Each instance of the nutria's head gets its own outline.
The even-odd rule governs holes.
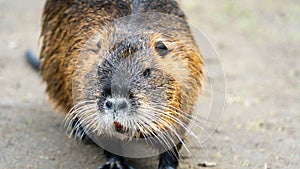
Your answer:
[[[110,53],[104,58],[98,67],[98,83],[99,90],[97,103],[99,111],[102,115],[103,123],[106,126],[111,126],[111,128],[106,127],[106,133],[113,133],[114,131],[128,133],[132,136],[141,133],[146,134],[161,127],[157,125],[163,126],[168,124],[159,120],[167,117],[167,108],[172,109],[180,109],[181,99],[181,91],[178,80],[174,77],[170,71],[162,67],[165,57],[171,57],[171,51],[162,40],[154,40],[147,37],[136,36],[134,37],[127,37],[113,46]],[[152,126],[158,127],[156,129]]]
[[[71,121],[77,119],[86,131],[116,138],[136,138],[154,136],[158,133],[162,134],[166,133],[165,137],[173,135],[183,135],[183,131],[191,113],[194,111],[194,107],[201,87],[202,67],[202,62],[199,52],[193,45],[193,40],[187,29],[181,32],[181,37],[174,37],[178,32],[169,32],[169,34],[158,33],[151,30],[135,32],[126,31],[122,32],[119,28],[114,27],[114,29],[110,28],[110,32],[104,31],[93,39],[94,45],[89,45],[89,48],[80,54],[84,57],[78,60],[78,66],[74,74],[73,89],[73,96],[75,105],[67,117],[67,122],[73,122]]]

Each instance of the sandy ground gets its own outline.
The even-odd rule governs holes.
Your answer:
[[[198,164],[203,161],[217,162],[217,166],[212,168],[225,169],[238,168],[267,169],[283,168],[292,169],[299,168],[300,164],[300,103],[300,47],[300,6],[297,0],[257,1],[235,1],[231,0],[213,1],[206,1],[184,0],[183,5],[191,22],[207,35],[215,46],[220,56],[227,80],[226,91],[226,104],[223,119],[213,137],[206,143],[204,149],[190,141],[187,143],[195,157],[193,159],[183,158],[180,168],[201,168]],[[31,168],[47,169],[60,168],[64,169],[75,168],[94,169],[104,162],[101,149],[91,145],[86,145],[69,140],[63,131],[62,122],[64,117],[53,111],[44,92],[45,85],[41,85],[41,78],[27,64],[24,58],[24,52],[27,48],[38,52],[37,44],[40,27],[40,17],[44,1],[34,0],[0,0],[0,162],[0,169]],[[147,159],[146,166],[141,164],[141,160],[133,160],[137,169],[143,168],[155,169],[156,161],[152,159]]]

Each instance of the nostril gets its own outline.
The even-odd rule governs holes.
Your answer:
[[[118,110],[123,110],[127,109],[128,105],[126,101],[125,100],[121,100],[119,101],[118,101],[116,106]]]
[[[126,100],[124,99],[109,99],[107,100],[106,100],[103,106],[104,109],[110,111],[123,111],[127,109],[128,108],[128,104]]]
[[[106,100],[105,107],[108,109],[112,109],[113,103],[112,102],[108,100],[107,102]]]

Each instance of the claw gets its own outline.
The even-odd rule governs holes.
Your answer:
[[[159,169],[177,169],[171,166],[160,166]]]
[[[105,164],[99,167],[98,169],[135,169],[131,166],[126,164],[122,164],[119,160],[116,160],[112,158],[113,159],[108,160]]]

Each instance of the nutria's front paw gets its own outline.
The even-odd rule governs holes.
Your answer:
[[[131,166],[126,164],[122,164],[119,160],[111,159],[108,161],[103,165],[98,168],[99,169],[135,169]]]

